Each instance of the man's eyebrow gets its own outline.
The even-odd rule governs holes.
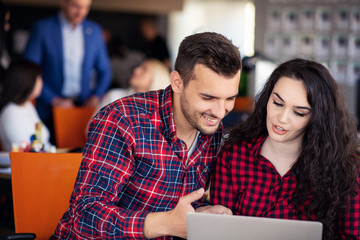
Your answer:
[[[203,93],[198,93],[202,96],[205,97],[218,99],[219,97],[214,96],[209,94]],[[234,95],[227,98],[228,99],[229,99],[237,97],[238,94],[236,94]]]
[[[229,97],[228,99],[235,98],[239,95],[237,94],[234,95]]]
[[[303,106],[294,106],[295,108],[308,110],[311,111],[311,108]],[[274,92],[273,94],[277,96],[282,102],[285,102],[280,96],[278,93]]]
[[[201,96],[211,98],[218,98],[218,97],[208,94],[204,93],[199,93]]]

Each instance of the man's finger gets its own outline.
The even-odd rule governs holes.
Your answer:
[[[191,203],[195,201],[200,199],[203,196],[204,192],[204,188],[201,188],[197,190],[192,192],[191,193],[187,195],[182,197],[182,200],[187,203]]]
[[[224,212],[223,214],[228,215],[233,215],[232,210],[228,208],[226,208],[225,207]]]

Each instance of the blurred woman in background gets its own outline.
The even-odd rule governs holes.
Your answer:
[[[149,59],[144,61],[141,65],[134,69],[133,73],[130,79],[130,86],[128,89],[124,89],[118,88],[109,90],[104,96],[99,106],[98,110],[108,104],[120,98],[136,93],[141,92],[145,92],[153,90],[163,89],[170,85],[170,74],[168,69],[163,63],[158,60],[154,59]]]
[[[5,151],[11,151],[12,147],[12,144],[30,144],[32,137],[38,129],[40,137],[42,138],[37,140],[43,144],[45,148],[49,148],[51,146],[49,142],[49,132],[45,125],[41,121],[35,108],[33,103],[40,94],[43,86],[41,75],[41,68],[37,65],[25,59],[19,59],[11,63],[5,74],[5,78],[2,82],[2,89],[0,97],[0,136],[3,147]],[[37,129],[36,129],[37,126],[42,126]]]

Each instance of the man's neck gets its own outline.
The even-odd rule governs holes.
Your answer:
[[[191,125],[183,114],[181,110],[179,99],[174,98],[173,105],[173,112],[176,129],[177,137],[185,142],[188,148],[190,148],[195,140],[198,130],[196,129]]]
[[[82,23],[76,23],[78,24],[70,22],[63,13],[64,12],[60,12],[60,17],[63,22],[71,27],[72,31],[73,30],[78,26]]]

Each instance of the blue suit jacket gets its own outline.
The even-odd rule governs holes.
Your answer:
[[[40,116],[43,120],[49,117],[51,113],[51,101],[56,97],[62,97],[62,90],[64,79],[64,62],[63,45],[60,21],[59,15],[58,15],[36,22],[33,28],[24,53],[24,57],[38,64],[42,67],[42,76],[44,84],[41,95],[37,100],[36,106]],[[87,19],[83,21],[84,47],[84,56],[82,69],[80,101],[84,101],[88,98],[94,95],[101,97],[109,87],[111,79],[111,67],[105,44],[102,35],[102,30],[100,26],[94,22]]]

